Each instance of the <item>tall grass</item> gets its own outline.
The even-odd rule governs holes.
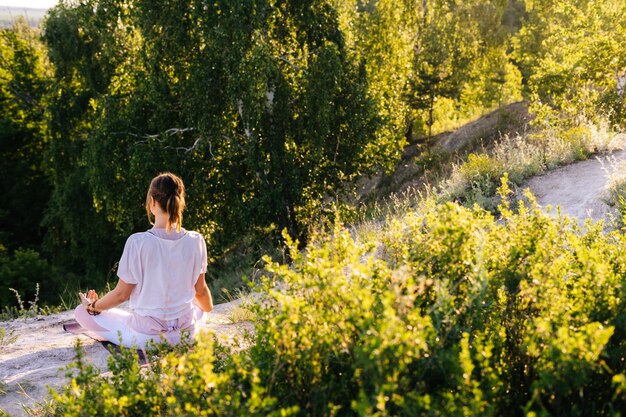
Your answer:
[[[613,150],[617,145],[616,134],[612,131],[607,123],[595,124],[588,122],[566,129],[548,128],[544,130],[519,134],[513,137],[506,136],[495,144],[491,150],[486,150],[482,153],[471,153],[465,161],[453,164],[450,176],[439,185],[439,195],[444,199],[457,200],[469,206],[476,204],[491,211],[497,208],[498,200],[496,196],[497,182],[506,172],[513,185],[519,186],[527,179],[548,170],[580,160],[585,159],[594,154]]]
[[[15,331],[11,329],[12,330],[10,330],[0,327],[0,347],[9,345],[10,344],[15,343],[19,337],[14,335]]]
[[[610,206],[614,207],[615,211],[614,227],[619,228],[624,228],[626,225],[626,160],[619,163],[614,159],[610,159],[610,164],[605,169],[608,178],[606,203]]]

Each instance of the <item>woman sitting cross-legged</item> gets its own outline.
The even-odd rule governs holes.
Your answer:
[[[153,227],[147,231],[133,234],[127,239],[117,272],[119,279],[116,287],[101,298],[92,290],[80,295],[82,302],[75,310],[76,320],[81,326],[114,343],[129,347],[145,348],[150,341],[159,342],[164,338],[170,344],[180,343],[183,331],[193,338],[197,322],[201,319],[204,312],[210,312],[213,307],[211,294],[205,280],[207,261],[206,245],[202,235],[182,228],[182,213],[185,206],[185,191],[183,181],[172,173],[163,173],[151,180],[146,199],[146,208],[150,222],[154,216]],[[115,308],[128,299],[131,312]]]

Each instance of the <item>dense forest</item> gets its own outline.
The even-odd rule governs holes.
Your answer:
[[[622,126],[625,115],[624,82],[626,67],[626,7],[622,0],[484,0],[358,1],[354,0],[278,1],[148,1],[89,0],[63,1],[48,11],[41,29],[32,29],[22,21],[0,32],[0,145],[3,168],[0,219],[0,304],[15,304],[14,287],[26,300],[32,299],[38,282],[41,300],[55,303],[64,290],[90,286],[102,287],[115,279],[115,265],[128,234],[149,227],[142,207],[148,181],[158,172],[171,171],[181,175],[189,190],[185,227],[201,231],[206,236],[214,268],[219,268],[230,253],[248,253],[252,262],[280,242],[282,229],[304,244],[312,227],[341,208],[349,208],[349,196],[356,179],[377,172],[387,172],[394,168],[406,143],[425,142],[431,136],[515,101],[528,100],[536,125],[565,131],[585,123],[607,119],[612,126]]]

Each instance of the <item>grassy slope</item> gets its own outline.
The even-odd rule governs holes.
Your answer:
[[[435,184],[442,178],[450,174],[451,163],[464,159],[469,153],[478,151],[482,148],[491,148],[495,141],[505,136],[513,136],[525,131],[531,118],[528,112],[528,105],[524,102],[518,102],[506,106],[499,110],[491,112],[453,131],[439,134],[429,138],[414,138],[406,145],[402,157],[393,173],[389,174],[381,174],[368,178],[361,179],[358,183],[358,201],[364,203],[383,200],[394,194],[400,194],[409,189],[421,189],[425,186]]]

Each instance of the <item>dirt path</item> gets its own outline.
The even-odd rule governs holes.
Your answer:
[[[106,373],[109,353],[101,344],[83,335],[77,336],[63,331],[62,324],[73,319],[73,311],[53,315],[14,320],[0,324],[13,337],[17,337],[16,341],[5,346],[0,346],[0,409],[12,416],[27,415],[22,405],[30,406],[48,397],[48,386],[58,389],[67,383],[64,367],[71,363],[75,356],[74,349],[77,339],[81,340],[85,353],[85,358]],[[210,314],[206,315],[201,327],[206,330],[213,331],[218,337],[231,339],[237,335],[241,335],[245,329],[251,329],[252,325],[248,322],[232,324],[229,314],[239,305],[237,300],[229,303],[217,305]]]
[[[602,219],[609,221],[614,212],[606,203],[609,174],[617,170],[626,173],[626,135],[621,135],[616,138],[617,150],[609,154],[596,156],[590,159],[565,166],[529,180],[524,188],[528,187],[537,198],[538,203],[543,207],[552,206],[554,214],[558,205],[562,214],[578,218],[581,223],[587,218],[597,221]]]

